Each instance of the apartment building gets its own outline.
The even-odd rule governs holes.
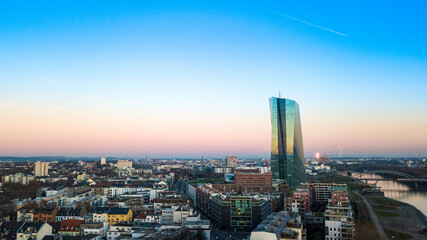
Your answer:
[[[355,236],[354,217],[353,210],[350,203],[349,195],[346,189],[338,188],[334,188],[331,194],[331,197],[328,201],[325,212],[325,240],[354,240]]]

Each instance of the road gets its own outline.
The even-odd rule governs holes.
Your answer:
[[[359,192],[355,191],[354,192],[355,194],[362,198],[366,205],[369,211],[372,221],[375,225],[378,232],[382,240],[388,240],[388,239],[381,225],[379,220],[374,211],[369,201],[362,195]]]

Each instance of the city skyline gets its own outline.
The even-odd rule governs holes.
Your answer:
[[[268,158],[270,151],[270,123],[267,99],[273,95],[294,99],[300,104],[305,156],[310,157],[319,152],[332,156],[366,156],[415,157],[427,155],[427,106],[426,33],[420,30],[427,22],[422,12],[423,2],[383,4],[364,1],[356,3],[337,2],[328,6],[315,1],[304,3],[276,1],[242,2],[191,2],[167,1],[160,3],[131,1],[123,3],[104,1],[59,3],[48,1],[28,5],[15,2],[0,2],[0,156],[54,156],[185,157],[223,157],[233,155],[244,158]]]

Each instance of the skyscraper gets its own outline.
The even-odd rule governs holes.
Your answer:
[[[270,106],[272,129],[271,152],[271,171],[272,169],[274,179],[284,179],[289,186],[294,187],[305,180],[305,169],[304,165],[305,161],[303,147],[299,105],[294,100],[272,97],[270,100]]]

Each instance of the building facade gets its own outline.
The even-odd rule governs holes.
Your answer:
[[[237,165],[238,160],[236,156],[228,156],[227,155],[226,160],[227,167],[236,167]]]
[[[325,240],[351,240],[355,239],[355,232],[354,215],[347,190],[338,188],[334,188],[331,194],[331,197],[328,201],[325,212]]]
[[[127,160],[118,160],[117,164],[117,168],[121,169],[128,168],[132,168],[132,162]]]
[[[250,236],[250,240],[306,240],[306,230],[303,223],[301,216],[297,213],[282,211],[277,213],[272,213],[257,226],[257,228],[252,231]]]
[[[47,223],[43,222],[27,222],[22,225],[22,226],[17,232],[16,236],[16,240],[41,240],[47,235],[51,235],[52,233],[52,226]]]
[[[34,176],[29,175],[21,173],[16,173],[16,174],[4,176],[2,178],[3,183],[17,183],[25,185],[27,185],[29,182],[34,180]]]
[[[211,221],[221,228],[233,231],[251,231],[270,214],[270,202],[253,196],[241,196],[237,195],[233,196],[217,195],[211,198],[210,211],[210,217]]]
[[[107,215],[107,221],[110,226],[116,224],[116,223],[127,222],[132,222],[133,220],[133,213],[131,209],[129,208],[125,208],[113,207],[112,209],[111,207]]]
[[[48,168],[49,164],[48,162],[44,162],[38,161],[34,163],[34,175],[35,177],[39,177],[48,176]]]
[[[235,171],[234,176],[234,182],[236,189],[240,192],[244,192],[248,191],[253,192],[273,192],[272,179],[272,172],[258,173],[245,172],[239,171]]]
[[[300,117],[299,106],[295,101],[287,99],[272,97],[270,100],[270,106],[272,130],[271,149],[271,171],[272,169],[274,179],[284,179],[289,186],[294,187],[298,185],[304,180],[306,176],[304,164],[305,162],[303,146],[302,134]]]
[[[312,190],[313,202],[322,203],[326,203],[331,196],[333,189],[339,188],[343,189],[347,189],[347,185],[345,184],[331,183],[303,183],[300,185],[304,188],[311,188]]]

